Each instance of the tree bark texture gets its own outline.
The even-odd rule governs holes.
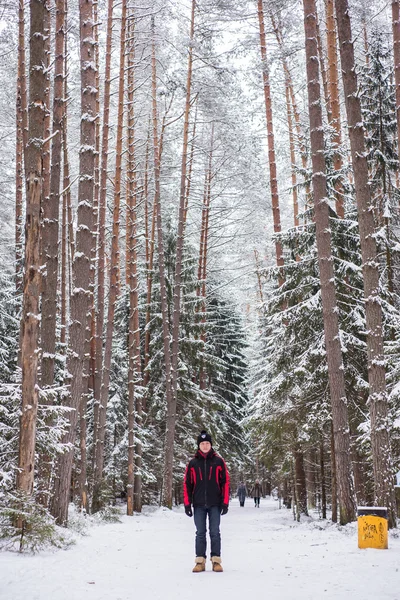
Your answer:
[[[399,0],[392,0],[392,19],[393,41],[394,68],[396,97],[396,113],[397,127],[398,153],[400,148],[400,4]]]
[[[127,0],[122,0],[120,39],[119,88],[118,97],[118,117],[116,143],[116,157],[115,174],[113,219],[111,249],[110,280],[103,363],[99,413],[95,442],[95,464],[94,479],[93,502],[92,506],[94,511],[101,509],[100,488],[103,473],[105,445],[106,422],[111,366],[115,308],[119,290],[119,250],[120,216],[122,164],[124,110],[125,75],[126,16],[127,8]]]
[[[192,0],[191,7],[191,18],[188,54],[188,65],[186,87],[186,96],[184,116],[180,190],[177,239],[176,248],[175,275],[173,293],[172,335],[171,356],[171,401],[167,405],[164,468],[163,501],[163,505],[172,508],[173,492],[173,472],[174,446],[176,423],[176,416],[178,372],[179,339],[181,304],[182,270],[185,222],[185,212],[187,180],[188,147],[189,133],[189,122],[193,61],[193,53],[194,31],[196,0]]]
[[[141,512],[141,489],[142,485],[141,472],[142,449],[140,440],[137,434],[135,439],[135,428],[136,424],[140,429],[142,416],[142,389],[139,317],[139,287],[137,263],[137,177],[135,151],[135,133],[134,88],[135,83],[134,72],[135,62],[134,47],[134,17],[132,12],[129,17],[128,76],[128,138],[127,183],[126,238],[126,282],[129,295],[128,355],[128,467],[127,490],[127,514],[132,515],[134,511]]]
[[[340,509],[340,523],[345,524],[355,519],[355,506],[351,472],[349,427],[342,355],[340,343],[338,317],[332,254],[325,169],[323,124],[319,78],[318,53],[317,45],[315,0],[303,0],[306,49],[308,96],[313,175],[313,187],[316,234],[321,290],[325,339],[335,440],[335,448]]]
[[[339,88],[336,23],[334,16],[334,0],[326,0],[326,19],[328,71],[328,85],[331,114],[330,124],[334,130],[334,134],[332,140],[335,148],[333,164],[335,172],[340,172],[343,166],[343,160],[340,152],[340,148],[342,143]],[[336,211],[339,218],[344,218],[344,206],[343,187],[339,179],[335,185],[336,197],[335,195]]]
[[[18,466],[20,470],[17,476],[17,488],[28,495],[33,493],[37,412],[39,391],[38,380],[38,367],[40,324],[39,302],[41,289],[40,258],[40,217],[42,194],[43,160],[42,152],[45,129],[45,117],[47,108],[45,102],[46,77],[45,66],[45,28],[48,17],[48,7],[47,0],[30,0],[30,49],[28,127],[28,145],[26,151],[26,187],[27,193],[25,231],[25,265],[23,293],[21,351],[22,379],[22,401],[20,423],[19,454]]]
[[[111,77],[111,61],[113,14],[114,0],[108,0],[107,26],[106,39],[103,108],[101,152],[100,181],[98,219],[97,262],[96,327],[95,353],[94,394],[94,429],[93,436],[96,440],[99,415],[103,357],[103,336],[105,307],[104,303],[105,295],[106,235],[106,216],[107,176],[109,137],[110,103]],[[93,461],[95,461],[95,453],[93,453]]]
[[[69,353],[67,359],[67,370],[70,375],[70,392],[68,400],[72,410],[69,414],[69,429],[63,441],[74,444],[81,399],[83,369],[88,311],[91,304],[91,257],[93,241],[93,207],[96,121],[96,82],[93,28],[93,11],[92,0],[80,0],[80,53],[81,75],[81,124],[77,223],[76,240],[72,272],[73,281],[70,303]],[[52,512],[59,524],[64,525],[67,521],[73,457],[73,449],[61,456],[59,462],[59,470],[55,486]]]
[[[260,46],[262,62],[263,86],[264,92],[266,116],[268,140],[268,153],[270,182],[272,205],[274,229],[275,234],[281,233],[281,225],[276,163],[272,106],[269,76],[264,17],[263,0],[258,0],[258,18],[259,24]],[[276,239],[275,244],[277,266],[282,267],[284,263],[283,258],[282,244]],[[279,282],[282,283],[282,275]]]
[[[379,263],[375,238],[375,229],[368,176],[368,168],[360,99],[358,91],[348,0],[335,0],[344,93],[351,150],[356,196],[361,248],[366,318],[369,392],[369,402],[371,425],[371,436],[375,492],[375,502],[381,506],[387,506],[389,517],[389,527],[396,527],[393,475],[389,437],[388,408],[385,375],[385,366],[382,325],[382,311],[379,293]]]
[[[42,294],[42,328],[41,332],[42,348],[41,381],[42,388],[53,386],[54,376],[56,338],[57,293],[58,273],[59,225],[61,168],[62,156],[62,131],[65,101],[64,94],[64,70],[65,0],[57,0],[56,5],[55,61],[54,80],[53,115],[51,153],[50,195],[44,215],[42,235],[43,261],[46,275],[43,279]]]
[[[16,198],[15,241],[16,277],[16,293],[23,294],[23,212],[24,170],[24,154],[27,148],[27,102],[26,79],[25,50],[25,34],[24,30],[25,18],[24,0],[19,0],[18,5],[18,56],[17,79],[16,108]]]

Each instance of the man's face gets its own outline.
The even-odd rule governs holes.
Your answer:
[[[211,443],[208,441],[204,441],[200,443],[199,447],[202,453],[207,454],[211,448]]]

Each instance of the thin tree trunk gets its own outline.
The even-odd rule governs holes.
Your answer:
[[[42,192],[42,211],[41,234],[41,253],[43,267],[46,263],[45,247],[48,242],[42,239],[44,236],[48,237],[45,231],[50,220],[50,179],[51,125],[51,121],[50,102],[51,98],[50,73],[51,65],[50,61],[51,49],[51,29],[50,6],[51,0],[47,0],[49,10],[46,17],[45,30],[45,61],[46,73],[45,96],[46,109],[45,120],[45,139],[42,150],[43,175]],[[42,277],[42,297],[43,292],[46,288],[46,277]]]
[[[268,140],[268,151],[270,182],[273,217],[274,229],[275,235],[281,231],[280,210],[277,177],[273,123],[272,104],[269,77],[269,69],[267,55],[263,5],[263,0],[258,0],[258,15],[259,25],[260,45],[262,62],[263,80]],[[282,245],[278,238],[275,242],[276,256],[276,262],[278,267],[284,267]],[[281,273],[279,280],[282,285],[283,279]]]
[[[45,130],[45,116],[47,108],[45,102],[45,85],[46,81],[45,58],[45,28],[48,17],[48,6],[46,0],[30,0],[30,76],[28,113],[29,117],[29,138],[26,153],[26,185],[27,195],[25,229],[25,262],[22,320],[21,353],[22,375],[22,402],[20,422],[19,453],[17,481],[17,489],[29,495],[33,493],[37,412],[38,404],[38,360],[40,325],[39,303],[41,286],[40,263],[40,215],[42,195],[42,148]]]
[[[341,172],[343,165],[343,160],[340,151],[342,142],[340,108],[339,86],[338,65],[336,25],[334,15],[334,0],[326,0],[326,21],[328,57],[328,82],[331,113],[331,118],[329,122],[335,131],[332,139],[334,146],[333,168],[336,173]],[[344,218],[344,207],[343,186],[340,180],[335,185],[335,194],[336,212],[339,218]]]
[[[17,84],[16,109],[16,217],[15,224],[16,292],[21,295],[23,291],[23,192],[24,186],[23,182],[24,176],[24,155],[27,149],[27,102],[26,79],[25,50],[25,35],[24,31],[25,17],[24,0],[19,0],[18,5],[18,61]]]
[[[119,290],[119,244],[120,222],[120,213],[123,137],[124,110],[125,72],[126,19],[127,4],[126,0],[122,0],[120,39],[119,91],[118,96],[118,118],[116,142],[116,157],[115,174],[113,220],[111,250],[110,280],[103,367],[102,374],[100,404],[95,444],[95,463],[94,478],[93,501],[92,507],[95,512],[101,508],[101,483],[103,474],[105,447],[106,419],[112,355],[112,343],[113,339],[115,307]]]
[[[86,342],[87,315],[91,300],[90,280],[91,276],[91,258],[93,235],[93,200],[94,186],[96,99],[95,83],[96,78],[94,58],[93,15],[92,0],[80,0],[81,102],[80,172],[78,191],[78,206],[76,244],[76,249],[74,253],[72,294],[70,302],[71,320],[69,331],[70,351],[67,358],[67,371],[70,375],[70,385],[69,406],[73,409],[69,414],[70,428],[62,441],[73,444],[75,440],[82,388],[83,364]],[[62,455],[59,461],[59,470],[52,505],[52,513],[60,524],[65,525],[68,518],[68,507],[73,459],[73,449]]]
[[[291,180],[292,186],[293,208],[293,218],[295,227],[299,226],[299,212],[298,197],[297,186],[296,163],[295,149],[293,128],[292,109],[290,98],[289,82],[286,75],[285,78],[285,92],[287,116],[288,126],[291,167]]]
[[[360,236],[366,317],[368,367],[370,420],[375,492],[375,501],[379,506],[388,506],[389,527],[396,527],[396,513],[393,480],[393,472],[389,439],[388,409],[385,376],[382,323],[382,311],[379,293],[379,273],[373,214],[370,208],[371,202],[366,153],[360,98],[358,92],[348,0],[336,0],[336,10],[343,82],[356,194]]]
[[[327,113],[328,122],[330,123],[332,118],[332,114],[331,103],[329,94],[327,72],[325,64],[325,59],[321,36],[320,32],[319,19],[318,12],[316,12],[316,22],[317,42],[319,65],[320,63],[320,69],[323,86],[325,105]]]
[[[324,454],[324,448],[323,437],[321,437],[320,448],[320,461],[321,483],[321,500],[322,518],[325,519],[327,518],[327,510],[326,487],[325,465]]]
[[[349,427],[342,355],[340,343],[337,306],[332,255],[325,169],[323,124],[320,91],[318,62],[314,59],[317,55],[315,0],[303,0],[306,49],[309,115],[313,173],[313,187],[317,248],[320,274],[321,292],[331,403],[334,428],[341,524],[345,524],[355,519],[355,508],[351,472]]]
[[[172,508],[173,482],[174,441],[175,437],[178,373],[179,337],[181,305],[182,270],[184,241],[186,192],[187,180],[188,147],[189,129],[189,120],[193,62],[193,53],[194,31],[196,0],[192,0],[191,9],[190,34],[188,53],[188,63],[186,87],[186,95],[183,130],[183,141],[181,171],[180,192],[175,267],[175,276],[173,294],[172,336],[171,359],[171,398],[167,406],[165,442],[164,451],[164,472],[163,505]]]
[[[53,114],[51,153],[50,198],[45,208],[42,235],[43,259],[47,276],[43,278],[42,291],[42,328],[41,332],[42,348],[41,383],[43,388],[52,387],[54,380],[56,333],[59,236],[60,190],[62,154],[62,132],[65,102],[64,93],[65,0],[56,0],[56,27]]]
[[[105,60],[104,90],[103,109],[100,178],[98,225],[97,262],[97,287],[96,334],[96,361],[94,379],[94,412],[93,439],[97,440],[97,433],[101,395],[101,386],[103,355],[103,337],[105,308],[104,304],[105,294],[105,262],[106,240],[106,218],[107,172],[109,137],[110,99],[111,75],[111,58],[113,14],[114,0],[108,0],[108,7]],[[93,468],[95,461],[95,452],[93,452]]]
[[[184,233],[186,228],[187,218],[189,203],[190,192],[192,179],[192,173],[194,161],[195,141],[196,137],[197,115],[198,104],[196,102],[196,107],[194,116],[193,125],[191,145],[189,162],[189,166],[187,178],[185,201],[184,220]]]
[[[398,154],[400,151],[400,5],[399,0],[392,0],[392,18],[393,40],[394,69],[396,96],[396,109],[397,131],[397,140]]]
[[[129,20],[128,78],[128,155],[127,178],[126,247],[126,282],[129,293],[128,356],[129,360],[128,373],[128,467],[127,500],[127,514],[132,515],[134,511],[141,512],[141,491],[142,483],[141,472],[142,448],[140,439],[136,434],[136,444],[134,435],[135,423],[140,429],[142,417],[141,386],[142,382],[141,369],[139,314],[139,285],[137,267],[137,178],[135,152],[134,75],[134,16],[131,12]],[[136,387],[140,388],[135,393]]]
[[[337,490],[337,475],[336,462],[335,443],[334,430],[333,419],[331,425],[331,489],[332,503],[331,501],[332,509],[332,522],[337,522],[338,518],[338,513]]]
[[[157,84],[156,61],[154,19],[152,25],[153,32],[152,55],[152,102],[153,124],[153,145],[155,194],[154,199],[157,221],[157,235],[158,257],[161,302],[163,342],[164,348],[166,399],[167,412],[171,408],[172,404],[171,373],[170,345],[168,306],[165,272],[165,263],[163,237],[161,208],[160,193],[160,167],[159,144],[158,129],[157,106]],[[171,484],[169,494],[172,502],[172,470],[171,473]],[[163,492],[166,486],[166,478],[164,475]],[[163,496],[168,498],[168,492]],[[167,448],[165,447],[165,451],[167,454]]]
[[[68,273],[68,281],[70,281],[70,265],[72,261],[73,247],[73,240],[69,240],[69,230],[72,229],[72,223],[69,225],[69,212],[72,212],[71,205],[68,147],[67,136],[67,127],[68,123],[67,110],[68,95],[66,58],[68,55],[67,30],[68,26],[66,5],[65,8],[64,18],[65,22],[64,47],[64,109],[62,130],[63,162],[62,225],[61,262],[61,298],[60,302],[61,306],[60,311],[61,328],[60,335],[61,350],[64,354],[66,350],[67,332],[67,298],[69,295],[67,288],[67,271]]]

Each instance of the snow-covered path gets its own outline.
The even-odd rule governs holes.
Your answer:
[[[194,561],[194,520],[186,517],[182,509],[171,511],[158,509],[130,518],[122,516],[122,523],[91,527],[88,536],[78,538],[75,546],[65,551],[48,552],[33,556],[18,555],[7,552],[0,553],[0,600],[148,600],[198,600],[206,598],[241,600],[250,598],[286,600],[400,600],[400,539],[390,536],[389,550],[357,550],[356,524],[340,529],[319,521],[294,523],[290,512],[284,508],[279,510],[277,501],[262,499],[260,509],[255,509],[250,498],[242,509],[234,499],[227,516],[222,517],[222,554],[224,574],[212,573],[209,560],[206,573],[191,574]]]

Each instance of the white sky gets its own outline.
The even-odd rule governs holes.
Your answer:
[[[78,537],[75,546],[65,551],[46,552],[35,556],[20,555],[9,552],[0,552],[0,599],[5,600],[161,600],[244,600],[269,598],[275,600],[400,600],[400,538],[390,535],[388,550],[358,550],[356,522],[343,528],[318,520],[318,515],[299,524],[293,521],[291,510],[278,508],[278,502],[271,499],[261,499],[261,509],[254,508],[252,499],[247,499],[243,509],[234,498],[226,516],[221,518],[223,574],[213,573],[208,559],[206,573],[191,573],[194,562],[194,522],[183,513],[183,507],[172,510],[149,508],[141,515],[122,517],[122,523],[92,526],[85,537]]]

